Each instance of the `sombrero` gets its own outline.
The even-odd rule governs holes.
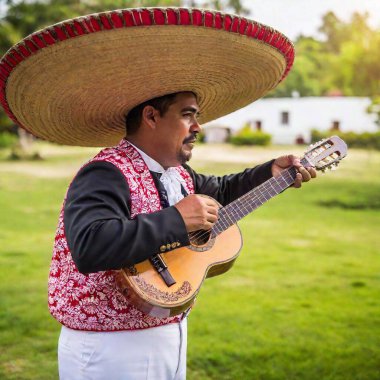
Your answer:
[[[109,146],[118,142],[125,134],[125,116],[133,107],[151,98],[182,91],[191,91],[196,93],[201,112],[200,123],[207,122],[237,110],[263,96],[285,78],[291,67],[294,59],[294,46],[283,34],[270,27],[242,17],[209,10],[177,8],[141,8],[110,11],[67,20],[31,34],[9,50],[0,60],[0,101],[5,110],[15,123],[40,138],[62,144],[86,146]]]

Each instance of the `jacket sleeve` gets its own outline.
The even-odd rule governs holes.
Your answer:
[[[215,199],[224,206],[233,201],[272,177],[271,169],[274,159],[261,165],[243,171],[239,173],[222,176],[208,176],[197,173],[187,165],[184,166],[191,176],[193,180],[195,188],[195,193],[208,195]]]
[[[160,252],[160,247],[164,245],[185,246],[189,244],[187,232],[182,218],[175,207],[169,207],[150,214],[140,214],[131,220],[130,201],[130,193],[128,184],[123,175],[115,166],[107,162],[93,162],[82,168],[74,179],[69,188],[64,208],[64,221],[66,238],[74,261],[79,271],[85,273],[115,269],[132,265],[145,260],[155,254]]]

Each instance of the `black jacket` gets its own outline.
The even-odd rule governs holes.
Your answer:
[[[181,216],[175,207],[167,207],[166,192],[157,175],[152,173],[155,183],[160,195],[162,210],[149,214],[141,214],[132,220],[130,218],[130,194],[128,185],[122,173],[113,164],[106,162],[93,162],[80,170],[69,188],[64,210],[64,222],[67,241],[75,263],[81,273],[88,273],[113,269],[119,269],[145,260],[154,254],[159,253],[160,246],[174,243],[178,243],[182,246],[188,245],[189,241],[184,222]],[[194,181],[195,193],[205,194],[214,198],[224,206],[271,177],[271,168],[273,160],[252,169],[247,169],[240,173],[220,177],[200,175],[186,165],[183,165]]]

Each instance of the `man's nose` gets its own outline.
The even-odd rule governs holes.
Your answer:
[[[197,120],[195,120],[190,129],[191,132],[198,132],[198,133],[202,132],[202,127]]]

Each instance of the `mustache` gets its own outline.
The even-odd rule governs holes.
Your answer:
[[[184,144],[197,141],[197,132],[193,133],[187,137],[183,140],[183,144]]]

